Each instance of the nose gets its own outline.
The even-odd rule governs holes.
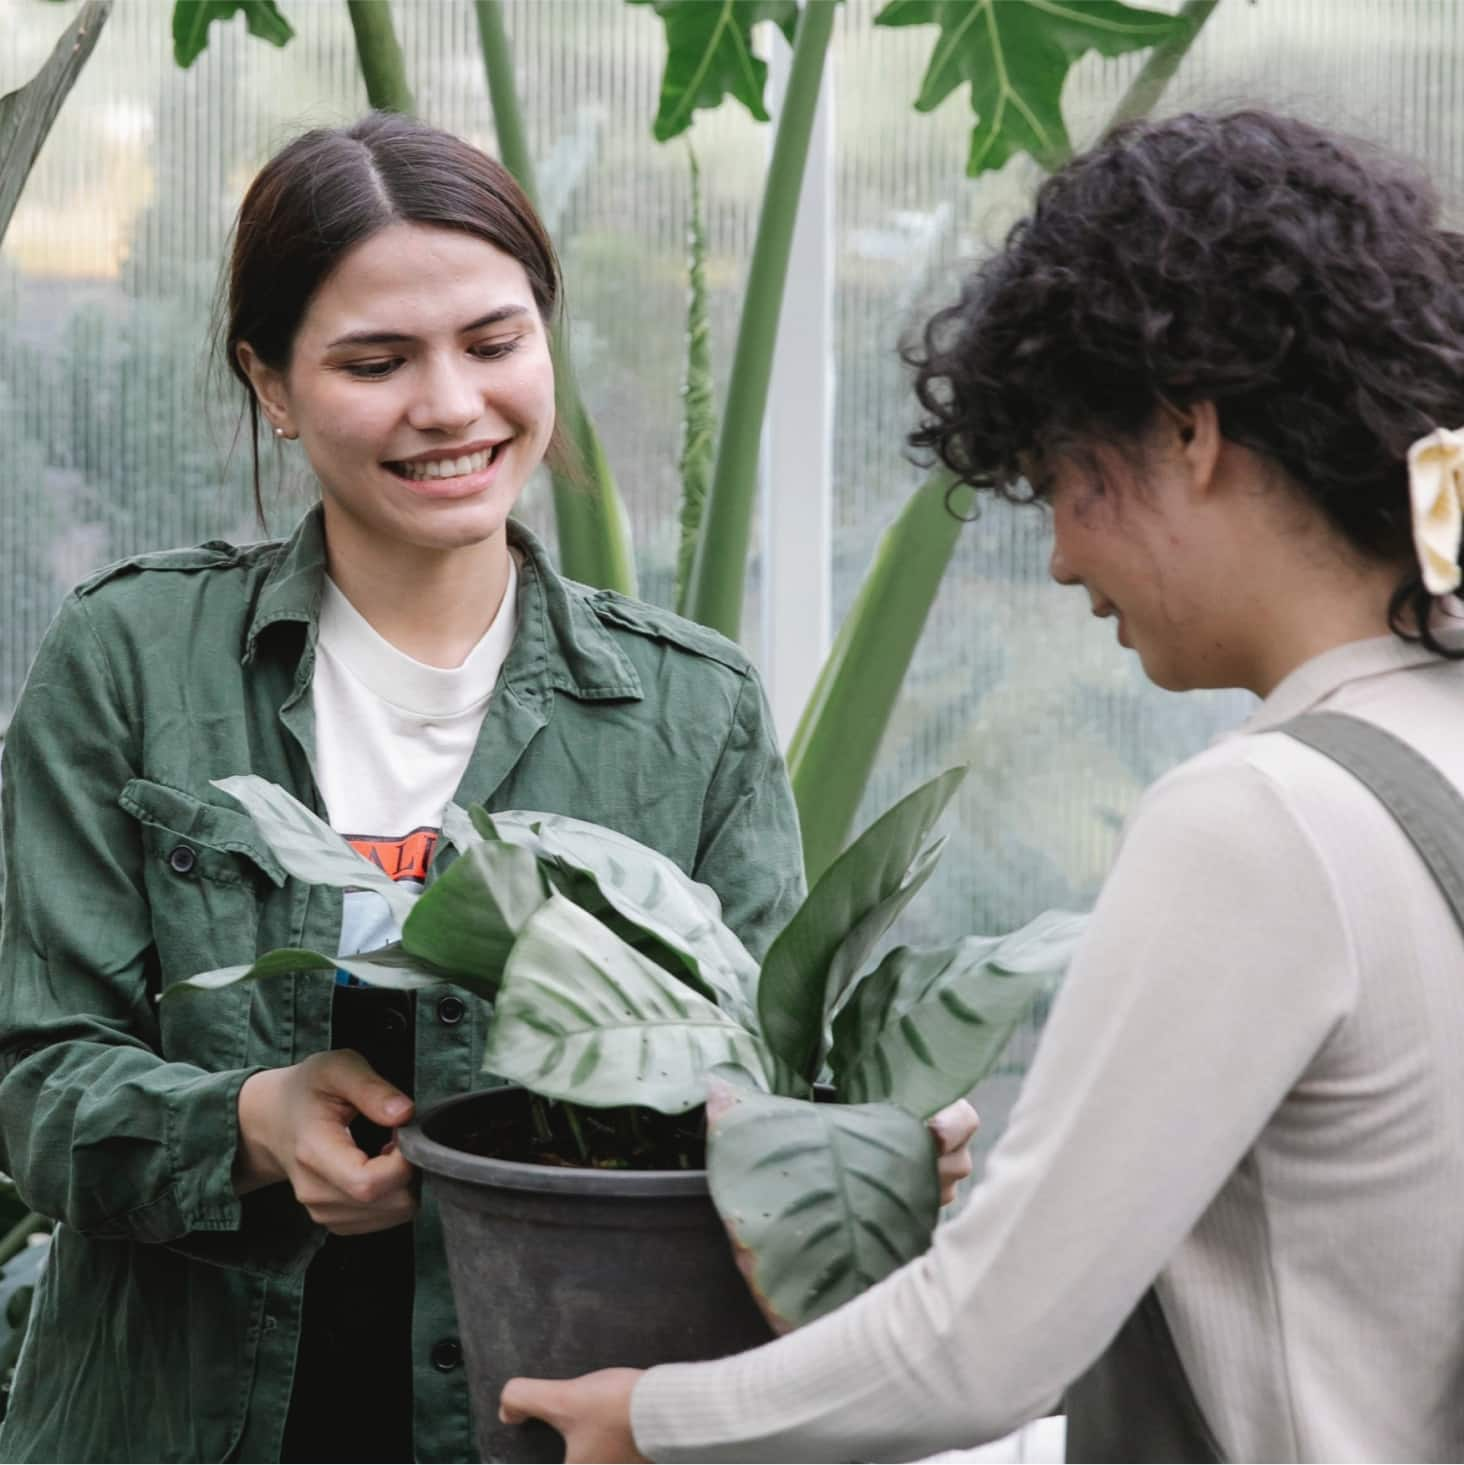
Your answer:
[[[483,411],[482,397],[466,364],[435,358],[424,363],[420,379],[420,388],[407,413],[409,424],[419,431],[460,432],[478,420]]]
[[[1078,577],[1073,574],[1066,561],[1058,544],[1054,543],[1049,562],[1049,572],[1052,579],[1062,585],[1074,585],[1080,583]]]

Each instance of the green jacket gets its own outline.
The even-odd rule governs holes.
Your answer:
[[[243,812],[210,781],[249,770],[279,783],[316,809],[310,689],[325,558],[319,509],[287,541],[146,554],[105,569],[68,597],[38,652],[4,747],[0,806],[7,867],[0,946],[0,1163],[31,1207],[59,1221],[34,1308],[0,1445],[0,1460],[272,1460],[278,1457],[292,1381],[304,1269],[323,1236],[283,1184],[238,1199],[231,1186],[239,1090],[247,1075],[330,1047],[331,978],[308,974],[158,1006],[162,985],[281,946],[336,949],[342,895],[289,878]],[[535,539],[513,526],[521,561],[518,632],[457,797],[459,803],[562,812],[604,823],[661,850],[720,894],[728,922],[759,955],[802,898],[801,856],[794,809],[757,676],[735,645],[664,611],[558,578]],[[414,1430],[419,1461],[475,1459],[463,1369],[439,1372],[429,1355],[457,1330],[431,1190],[415,1225]],[[417,997],[416,1097],[419,1108],[481,1085],[485,1010],[447,1025],[430,992]]]

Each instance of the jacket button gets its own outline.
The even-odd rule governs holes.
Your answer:
[[[432,1348],[430,1357],[433,1367],[442,1372],[450,1372],[462,1363],[462,1349],[457,1339],[445,1339],[437,1342]]]
[[[188,875],[194,870],[196,863],[196,855],[193,849],[185,845],[180,845],[172,850],[167,857],[169,865],[174,872],[180,875]]]
[[[454,996],[445,996],[439,1001],[437,1009],[438,1020],[444,1025],[452,1026],[462,1021],[467,1011],[465,1003],[460,999]]]

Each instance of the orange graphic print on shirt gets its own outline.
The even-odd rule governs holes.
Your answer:
[[[424,884],[439,837],[439,830],[428,827],[420,827],[400,837],[347,836],[347,841],[356,852],[379,867],[393,880],[411,880]]]

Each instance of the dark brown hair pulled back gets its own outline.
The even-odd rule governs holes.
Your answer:
[[[1032,214],[1012,230],[1003,248],[966,278],[959,302],[933,316],[910,360],[925,418],[910,442],[933,453],[962,479],[1018,498],[1024,461],[1084,439],[1134,440],[1160,403],[1216,402],[1223,435],[1280,464],[1356,550],[1380,562],[1412,563],[1406,456],[1409,445],[1435,428],[1464,426],[1464,239],[1440,227],[1437,192],[1416,170],[1305,122],[1250,110],[1127,124],[1043,182]],[[1391,606],[1392,625],[1403,636],[1407,609],[1429,649],[1445,654],[1427,628],[1432,602],[1415,568],[1400,581]]]
[[[523,267],[545,324],[553,324],[561,292],[559,267],[551,241],[522,189],[502,165],[455,135],[396,114],[374,112],[350,127],[311,130],[287,145],[269,161],[250,185],[239,210],[227,276],[227,296],[221,328],[225,360],[246,391],[256,512],[264,522],[259,466],[259,406],[237,353],[243,341],[271,368],[287,370],[294,340],[312,298],[349,250],[384,228],[398,221],[468,232],[510,256]]]

